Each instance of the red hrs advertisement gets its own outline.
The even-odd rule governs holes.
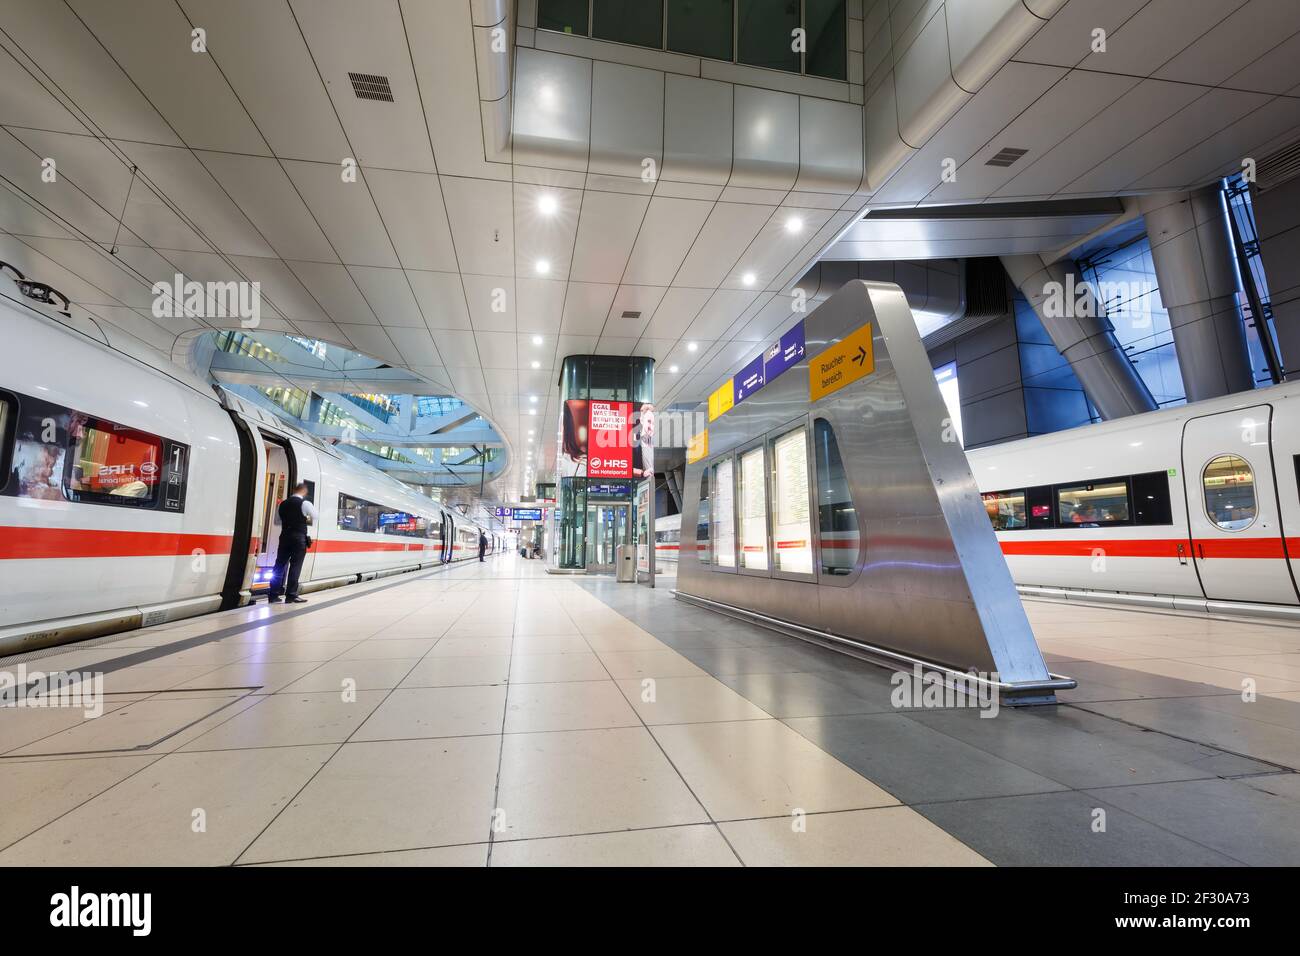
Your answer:
[[[588,451],[588,478],[630,478],[633,474],[633,450],[634,404],[630,402],[593,400],[589,404]]]

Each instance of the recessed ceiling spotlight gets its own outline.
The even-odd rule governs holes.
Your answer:
[[[540,362],[535,360],[531,362],[531,368],[535,370],[540,368]]]
[[[532,338],[532,344],[539,346],[543,344],[543,337],[540,335],[534,335]]]
[[[536,261],[535,265],[535,270],[537,274],[544,275],[549,273],[551,267],[549,261],[544,259]]]
[[[537,412],[536,408],[530,408],[529,411],[530,415],[535,415],[538,413]]]
[[[680,368],[676,365],[671,365],[668,370],[670,374],[677,374]]]
[[[755,274],[752,272],[747,272],[742,277],[742,281],[745,286],[750,286],[754,285],[756,278]]]
[[[558,208],[558,203],[555,197],[550,194],[542,194],[538,200],[538,209],[542,214],[547,216],[554,215]]]
[[[792,216],[786,220],[785,225],[786,231],[792,234],[799,234],[803,229],[804,224],[802,219],[796,216]]]
[[[687,350],[692,353],[698,350],[698,344],[695,342],[687,342]]]
[[[531,438],[535,433],[535,430],[531,429],[530,429],[528,433],[528,434]]]
[[[537,403],[538,401],[538,396],[534,395],[530,395],[529,399],[531,403]]]

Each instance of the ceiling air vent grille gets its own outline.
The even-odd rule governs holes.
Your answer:
[[[986,162],[986,166],[1004,167],[1008,167],[1012,165],[1025,155],[1029,150],[1010,147],[1004,147],[999,152]]]
[[[622,319],[636,319],[641,317],[641,311],[623,311],[621,315]]]
[[[353,72],[349,72],[348,75],[356,96],[361,99],[394,102],[389,79],[385,76]]]
[[[1300,142],[1296,142],[1259,160],[1256,171],[1256,184],[1259,192],[1266,192],[1300,175]]]

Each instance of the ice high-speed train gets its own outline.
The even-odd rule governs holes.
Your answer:
[[[491,551],[505,551],[504,538],[226,392],[220,394],[178,369],[161,370],[80,334],[6,297],[0,301],[0,433],[0,655],[239,606],[267,586],[279,539],[273,509],[300,480],[307,482],[319,514],[302,571],[304,592],[477,557],[479,530],[486,530]]]
[[[1015,582],[1023,593],[1226,612],[1257,613],[1300,618],[1300,384],[1285,384],[967,452],[969,461]]]

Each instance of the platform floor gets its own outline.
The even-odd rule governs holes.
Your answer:
[[[539,562],[506,557],[314,595],[308,605],[247,608],[25,657],[26,668],[104,671],[107,713],[92,721],[73,709],[0,708],[0,864],[685,865],[1300,864],[1300,628],[1037,602],[1026,605],[1052,667],[1081,681],[1057,706],[1002,711],[992,720],[971,709],[895,709],[888,671],[679,602],[668,593],[596,578],[548,577]],[[1260,697],[1241,700],[1241,677],[1256,677]]]

